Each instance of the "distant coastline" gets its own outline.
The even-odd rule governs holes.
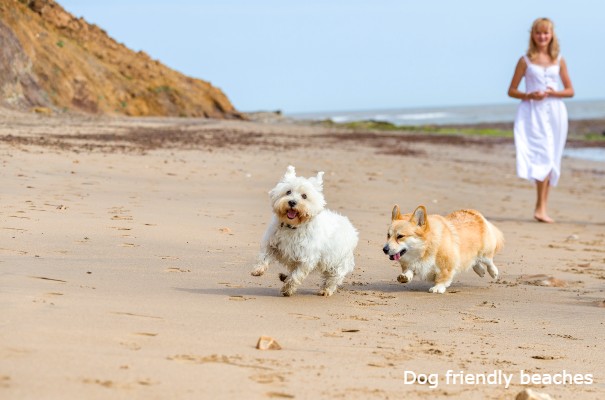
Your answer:
[[[351,111],[331,111],[307,113],[298,113],[286,114],[287,117],[300,120],[329,120],[336,123],[343,123],[359,121],[373,121],[386,122],[401,126],[452,125],[464,125],[512,123],[514,119],[517,107],[517,103],[455,106],[412,108],[401,108]],[[570,120],[605,120],[605,100],[575,101],[566,101]]]
[[[351,127],[358,125],[363,128],[363,122],[367,122],[381,129],[391,130],[399,127],[408,129],[417,127],[421,130],[434,130],[438,133],[449,128],[463,132],[469,130],[474,132],[495,130],[497,135],[512,136],[513,123],[518,103],[490,105],[455,106],[423,108],[408,108],[356,111],[342,111],[288,114],[283,117],[303,122],[320,121]],[[605,100],[593,100],[589,101],[566,101],[569,117],[569,142],[563,156],[601,162],[605,162]]]

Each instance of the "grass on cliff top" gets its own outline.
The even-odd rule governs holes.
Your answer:
[[[506,130],[489,128],[455,127],[443,127],[431,125],[417,126],[402,126],[393,124],[389,122],[370,120],[349,122],[345,123],[336,123],[330,120],[325,120],[320,123],[325,126],[335,127],[339,127],[356,130],[396,131],[449,135],[450,134],[457,134],[476,135],[496,137],[508,137],[512,138],[513,134],[512,130]]]

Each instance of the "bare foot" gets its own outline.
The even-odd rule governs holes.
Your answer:
[[[538,222],[547,223],[554,223],[555,221],[549,217],[546,213],[540,213],[536,212],[534,215],[534,220],[535,218]]]

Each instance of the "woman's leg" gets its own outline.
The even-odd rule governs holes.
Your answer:
[[[536,207],[535,210],[534,217],[537,221],[547,223],[552,223],[555,221],[549,217],[547,213],[547,203],[550,185],[549,184],[549,176],[543,181],[536,181],[537,195]]]

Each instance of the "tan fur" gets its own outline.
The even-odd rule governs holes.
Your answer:
[[[444,293],[457,273],[473,268],[478,275],[483,276],[486,269],[495,280],[499,273],[493,262],[494,255],[502,248],[504,242],[502,232],[488,221],[477,210],[458,210],[444,217],[439,215],[428,215],[425,206],[420,206],[411,214],[402,214],[396,204],[392,213],[392,221],[388,231],[388,236],[383,251],[393,259],[399,260],[403,273],[398,277],[398,281],[405,283],[410,281],[414,275],[433,282],[434,286],[430,288],[429,292]]]
[[[305,223],[309,221],[310,216],[305,208],[301,205],[297,205],[297,216],[293,219],[288,218],[287,213],[291,208],[286,201],[281,200],[276,206],[275,212],[280,222],[293,226],[297,226]]]

